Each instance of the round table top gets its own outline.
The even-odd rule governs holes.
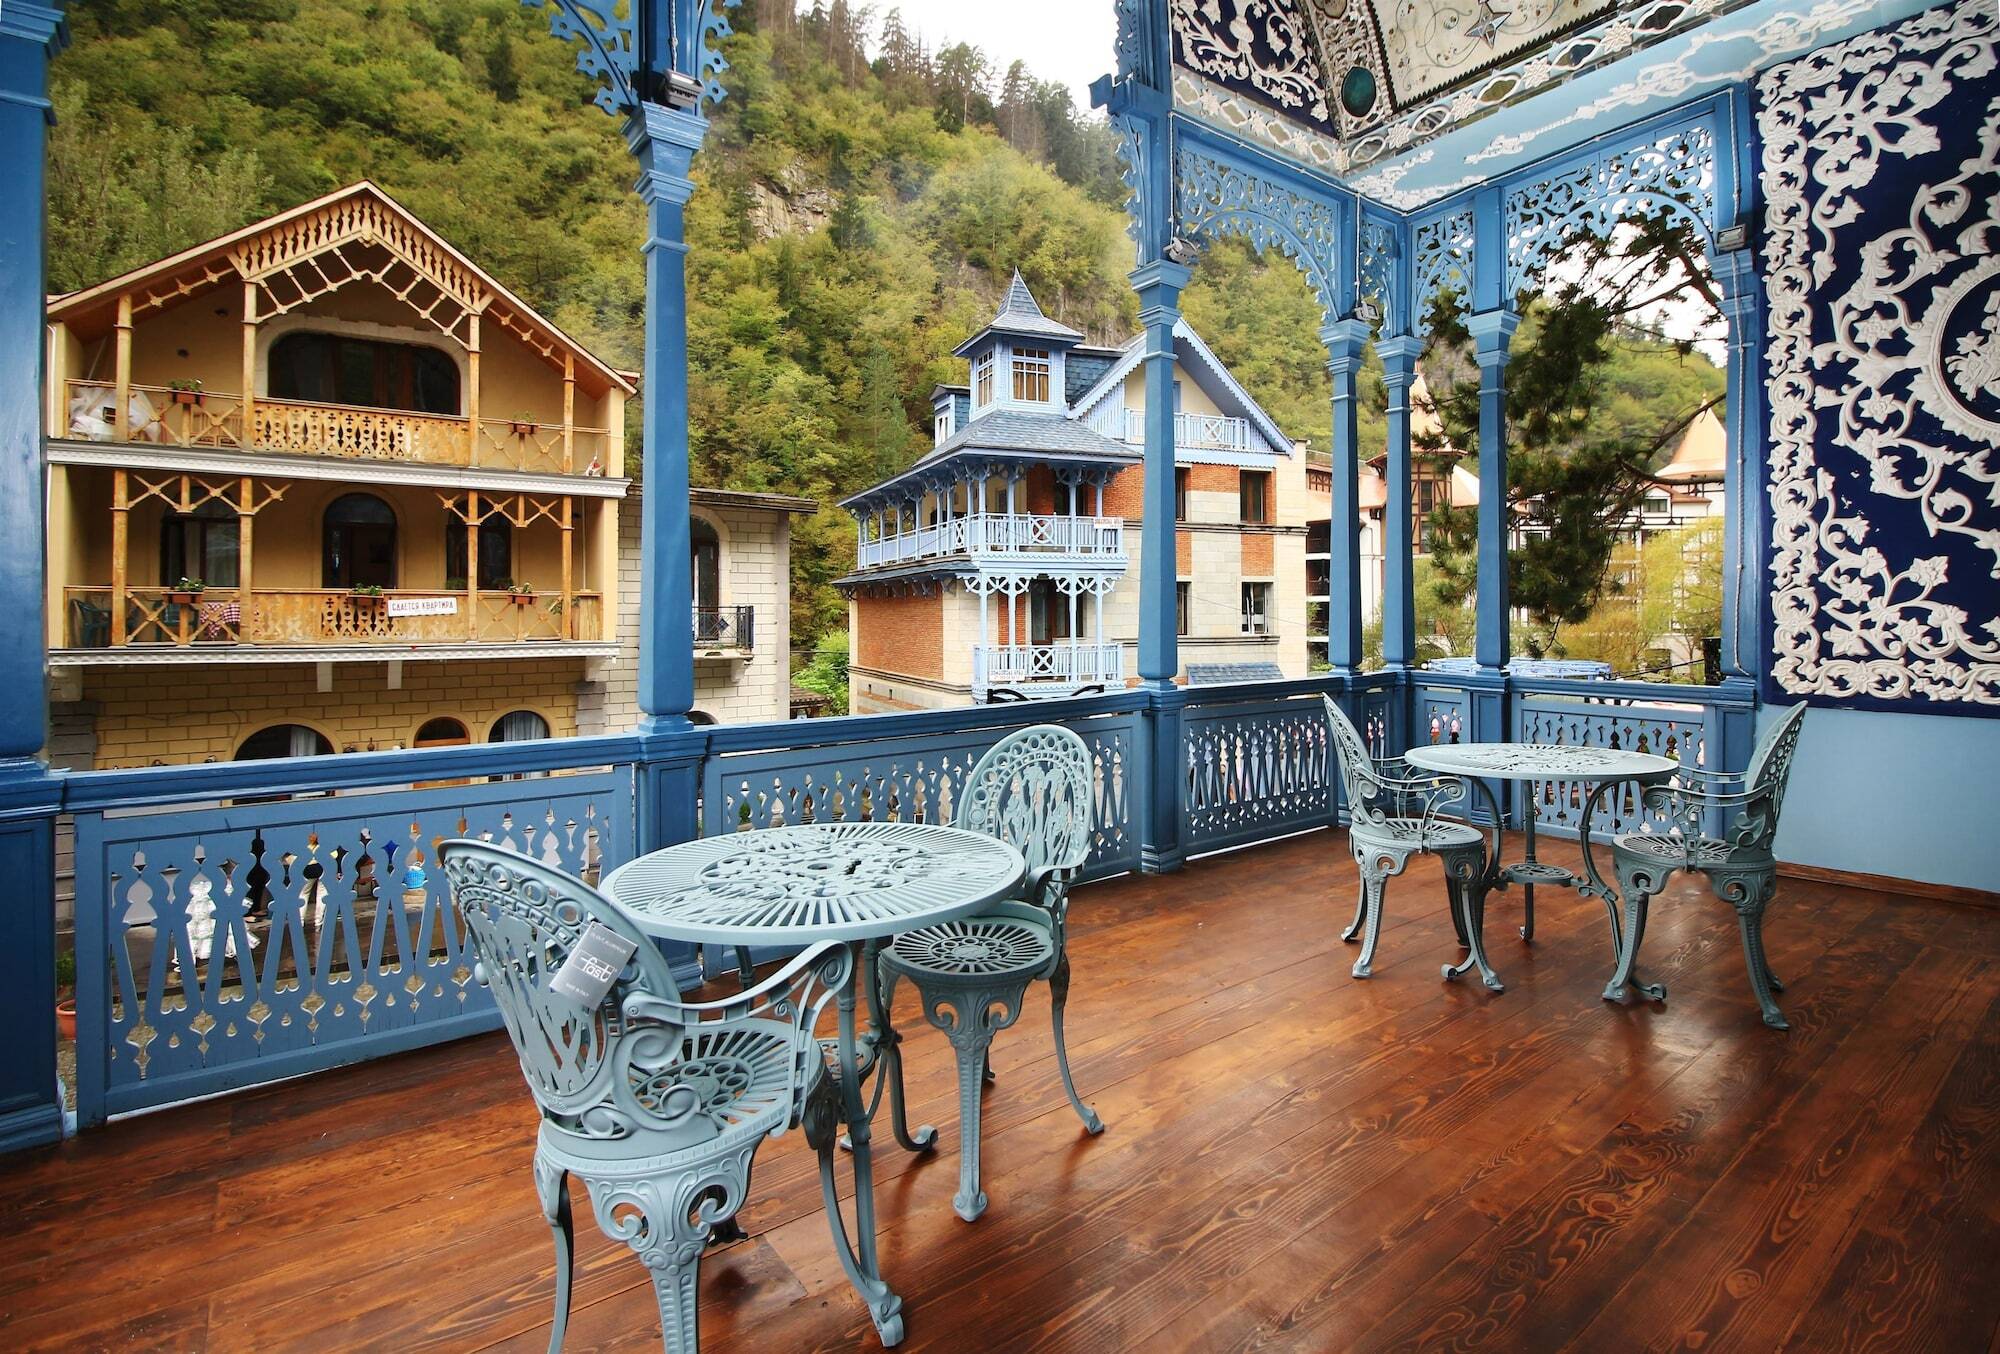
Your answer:
[[[648,934],[662,939],[728,945],[870,939],[968,916],[1014,892],[1027,873],[1024,858],[1014,847],[992,836],[944,826],[893,822],[809,824],[726,834],[677,845],[632,860],[606,876],[603,886]]]
[[[1582,781],[1630,780],[1651,781],[1665,778],[1681,769],[1677,761],[1655,755],[1583,745],[1491,742],[1429,745],[1411,748],[1403,755],[1407,764],[1424,770],[1502,780],[1556,779]]]

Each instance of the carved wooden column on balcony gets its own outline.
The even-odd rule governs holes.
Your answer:
[[[467,632],[469,640],[476,641],[479,636],[479,597],[478,578],[479,556],[479,526],[481,519],[480,493],[476,490],[467,490],[464,512],[464,526],[466,534],[466,558]]]
[[[575,399],[575,354],[565,350],[564,360],[562,471],[566,474],[574,473]]]
[[[122,293],[117,299],[115,330],[115,368],[114,383],[116,403],[114,413],[114,439],[119,442],[129,442],[132,430],[130,424],[133,311],[131,293]]]
[[[122,646],[127,638],[126,600],[129,517],[129,473],[120,467],[113,472],[112,517],[112,556],[110,644],[115,648]]]
[[[240,478],[237,511],[239,531],[238,590],[240,602],[240,632],[254,630],[253,613],[254,593],[254,519],[259,506],[255,499],[254,481],[248,475]]]
[[[574,613],[573,553],[574,529],[574,498],[565,494],[561,500],[561,519],[560,524],[562,549],[561,572],[561,633],[571,639],[579,638]],[[566,444],[565,458],[568,453]]]
[[[480,465],[481,312],[475,311],[467,316],[468,337],[466,341],[467,357],[467,387],[464,401],[467,419],[467,466]],[[476,555],[468,555],[468,576],[476,575]]]
[[[255,393],[256,345],[258,328],[258,291],[255,283],[246,277],[243,284],[243,308],[238,445],[246,450],[257,444],[256,432]],[[244,586],[247,595],[247,577]]]

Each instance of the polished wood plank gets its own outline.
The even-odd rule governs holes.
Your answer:
[[[1439,981],[1438,966],[1456,956],[1434,861],[1392,881],[1375,978],[1350,979],[1354,870],[1339,833],[1320,833],[1197,862],[1174,877],[1118,879],[1077,891],[1069,1040],[1077,1084],[1110,1127],[1087,1138],[1060,1094],[1043,990],[996,1044],[984,1159],[992,1208],[975,1226],[953,1216],[956,1082],[950,1048],[901,993],[913,1119],[943,1128],[943,1151],[913,1158],[877,1132],[877,1190],[885,1271],[906,1300],[910,1350],[1594,1349],[1969,1349],[2000,1339],[2000,1285],[1967,1282],[1967,1267],[2000,1249],[2000,914],[1833,881],[1782,880],[1768,939],[1793,1031],[1765,1030],[1747,988],[1733,915],[1697,882],[1677,881],[1656,902],[1641,971],[1670,987],[1667,1003],[1600,1001],[1610,959],[1602,905],[1544,888],[1535,944],[1517,939],[1518,896],[1495,897],[1488,942],[1509,991]],[[535,1119],[509,1050],[497,1035],[121,1122],[59,1148],[0,1160],[0,1341],[10,1350],[544,1349],[552,1254],[528,1170]],[[710,1253],[702,1269],[703,1334],[707,1349],[873,1349],[873,1333],[830,1251],[812,1156],[795,1133],[761,1149],[742,1242]],[[656,1350],[658,1323],[644,1270],[599,1232],[579,1199],[578,1274],[569,1350]]]

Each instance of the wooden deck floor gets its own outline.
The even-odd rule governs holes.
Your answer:
[[[1546,889],[1536,944],[1516,938],[1517,901],[1496,899],[1488,935],[1508,992],[1438,981],[1452,950],[1434,863],[1395,881],[1374,979],[1351,981],[1352,948],[1339,942],[1355,878],[1338,839],[1322,833],[1197,864],[1173,878],[1115,880],[1077,894],[1070,1045],[1079,1086],[1109,1124],[1102,1138],[1084,1138],[1054,1079],[1044,993],[996,1044],[985,1153],[991,1210],[974,1226],[953,1217],[955,1117],[948,1045],[908,1012],[915,1116],[944,1126],[944,1151],[912,1160],[889,1143],[878,1152],[884,1268],[906,1301],[910,1350],[1567,1349],[1991,1349],[2000,1335],[2000,913],[1785,881],[1769,930],[1791,1033],[1767,1031],[1747,990],[1732,914],[1690,884],[1657,903],[1643,967],[1671,989],[1667,1005],[1608,1006],[1597,997],[1610,964],[1601,907]],[[296,1350],[545,1348],[552,1261],[528,1171],[534,1115],[505,1043],[495,1036],[117,1124],[57,1150],[0,1160],[0,1345],[8,1349]],[[829,1248],[809,1151],[795,1133],[762,1148],[744,1241],[710,1255],[702,1274],[702,1334],[710,1351],[878,1348]],[[646,1273],[585,1214],[569,1350],[659,1348]]]

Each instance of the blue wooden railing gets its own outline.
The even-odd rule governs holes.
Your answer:
[[[1189,689],[1173,693],[1181,754],[1164,794],[1143,783],[1148,720],[1160,717],[1161,693],[1133,690],[1063,701],[594,738],[66,775],[60,778],[76,841],[79,1114],[84,1122],[192,1096],[269,1081],[493,1028],[498,1017],[475,981],[435,865],[435,842],[464,833],[498,840],[588,879],[671,838],[671,822],[693,823],[703,835],[805,822],[902,819],[949,823],[970,766],[1007,731],[1046,719],[1076,729],[1091,750],[1097,773],[1097,823],[1087,878],[1139,869],[1148,841],[1169,837],[1183,854],[1208,853],[1336,823],[1341,808],[1320,697],[1338,698],[1381,756],[1420,741],[1506,737],[1623,746],[1728,768],[1747,755],[1748,710],[1717,688],[1506,679],[1507,728],[1473,728],[1495,679],[1391,672]],[[1548,781],[1522,794],[1544,831],[1575,833],[1580,789]],[[681,785],[698,803],[646,810],[647,784]],[[1608,830],[1644,826],[1637,805],[1621,801],[1601,824]],[[699,973],[694,953],[673,955],[683,977]],[[661,766],[695,769],[681,780],[660,779]],[[1160,804],[1172,822],[1147,821]]]

